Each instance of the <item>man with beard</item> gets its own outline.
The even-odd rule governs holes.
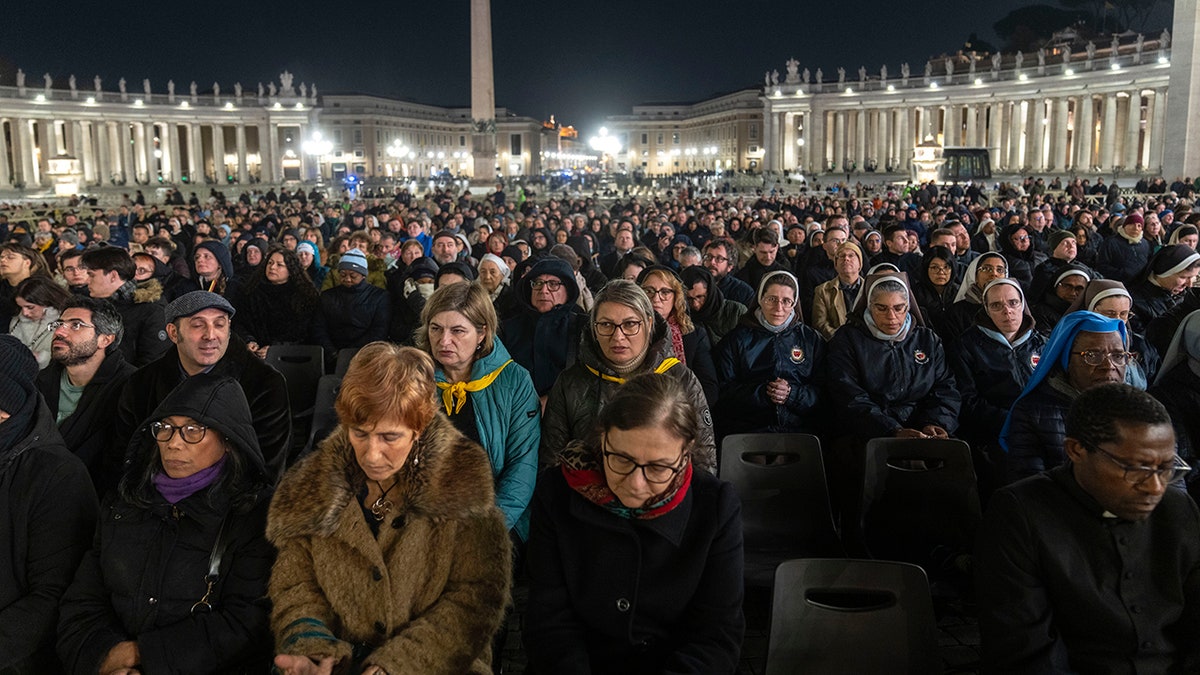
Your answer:
[[[113,468],[101,466],[101,459],[109,442],[119,392],[136,368],[126,361],[119,347],[124,333],[122,317],[109,301],[78,296],[68,302],[59,320],[53,323],[54,333],[51,348],[52,362],[38,374],[36,382],[68,448],[85,463],[95,485],[101,484],[104,478],[102,473]]]

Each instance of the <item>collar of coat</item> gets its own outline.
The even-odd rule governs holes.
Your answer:
[[[393,500],[400,508],[395,515],[452,520],[484,515],[495,509],[493,483],[489,460],[481,447],[461,434],[439,410],[418,439],[419,462],[416,467],[401,469],[401,481]],[[365,478],[357,463],[347,430],[341,424],[314,452],[286,472],[276,491],[268,516],[267,538],[276,545],[289,538],[307,536],[330,536],[336,530],[344,508],[358,508],[353,502]]]

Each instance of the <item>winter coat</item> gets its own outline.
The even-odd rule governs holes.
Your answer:
[[[710,346],[714,349],[728,332],[735,328],[740,318],[748,310],[744,304],[727,298],[708,270],[699,266],[683,269],[682,276],[685,289],[689,289],[697,283],[703,283],[707,291],[705,303],[699,310],[692,310],[689,306],[689,314],[695,326],[702,329],[707,333]]]
[[[585,330],[588,318],[577,305],[579,290],[569,263],[556,259],[549,259],[538,263],[515,284],[514,291],[519,310],[500,325],[500,334],[515,361],[529,371],[539,396],[546,396],[561,373],[577,360],[580,336]],[[542,314],[531,305],[532,281],[542,274],[554,274],[563,280],[567,293],[566,302]]]
[[[651,343],[641,365],[636,371],[619,377],[603,357],[601,349],[590,331],[585,332],[580,344],[579,362],[562,372],[550,393],[545,406],[538,463],[543,466],[554,464],[560,451],[571,441],[591,439],[595,421],[600,411],[623,381],[643,373],[653,372],[667,360],[675,357],[665,321],[656,315]],[[698,467],[716,473],[716,448],[711,415],[701,384],[693,372],[680,362],[663,371],[679,380],[687,391],[700,419],[696,462]]]
[[[1150,257],[1152,248],[1149,242],[1143,239],[1136,244],[1132,244],[1120,235],[1115,234],[1102,241],[1096,263],[1096,269],[1107,279],[1111,279],[1130,284],[1139,272],[1146,267]]]
[[[1011,482],[1037,474],[1064,463],[1065,417],[1073,399],[1065,391],[1054,388],[1051,381],[1052,376],[1039,384],[1031,393],[1017,401],[1011,409],[1012,421],[1007,439],[1008,450],[1004,460],[1005,482]],[[1059,375],[1063,383],[1065,388],[1065,377]]]
[[[57,425],[67,448],[84,462],[97,488],[103,484],[103,459],[113,441],[112,437],[119,396],[126,382],[137,369],[125,360],[118,348],[107,354],[92,379],[84,388],[74,412]],[[56,360],[38,374],[37,386],[45,401],[53,419],[57,419],[61,384],[65,368]]]
[[[308,296],[301,295],[296,287],[300,284],[310,285],[306,278],[277,285],[265,280],[239,287],[239,292],[230,300],[237,311],[232,323],[233,330],[247,342],[254,342],[261,346],[303,343],[309,336],[315,312],[319,303],[319,297],[313,288]]]
[[[96,523],[98,499],[83,463],[68,450],[54,424],[54,418],[35,392],[29,404],[34,419],[28,432],[0,453],[0,560],[0,671],[8,675],[43,675],[61,672],[54,653],[55,627],[61,598],[89,547]]]
[[[208,371],[214,375],[225,375],[238,381],[248,400],[261,452],[265,460],[272,483],[281,475],[289,452],[292,430],[291,410],[286,382],[281,374],[248,351],[243,340],[231,334],[225,355]],[[135,372],[121,390],[108,458],[104,464],[110,480],[104,487],[112,487],[123,471],[126,448],[138,425],[169,393],[185,379],[176,347],[172,346],[162,357]]]
[[[203,374],[175,390],[144,420],[129,447],[133,461],[129,486],[105,499],[93,548],[84,558],[63,600],[59,625],[58,653],[70,674],[94,675],[108,652],[122,640],[137,640],[143,673],[260,673],[270,661],[266,585],[274,554],[264,535],[270,493],[250,411],[235,381]],[[148,466],[161,467],[158,448],[147,425],[172,414],[186,415],[227,437],[230,452],[239,454],[246,478],[238,484],[229,483],[232,460],[227,459],[221,480],[171,505],[150,482]],[[223,527],[227,537],[216,583],[207,594],[211,554]],[[192,612],[193,605],[207,596],[212,612]]]
[[[464,438],[440,412],[421,433],[414,454],[397,476],[400,482],[389,497],[396,506],[374,536],[358,501],[366,479],[357,463],[347,430],[342,426],[284,476],[271,507],[266,536],[280,551],[271,576],[272,625],[278,654],[333,656],[344,666],[353,659],[356,674],[366,665],[377,665],[390,673],[490,673],[490,643],[510,596],[510,544],[503,516],[494,501],[492,474],[482,448]]]
[[[963,397],[960,434],[974,446],[997,446],[999,434],[1010,408],[1021,392],[1040,359],[1041,352],[1045,345],[1045,338],[1032,328],[1022,328],[1022,333],[1015,344],[1011,344],[1000,334],[991,328],[977,325],[962,334],[951,349],[951,361],[959,391]]]
[[[754,288],[741,279],[731,273],[716,282],[726,299],[742,304],[744,307],[751,308],[757,306],[757,299]]]
[[[694,327],[692,332],[681,335],[681,340],[684,350],[683,360],[701,384],[706,400],[710,407],[716,404],[719,398],[718,379],[716,368],[713,356],[713,346],[706,331],[698,327]]]
[[[1147,278],[1142,279],[1128,286],[1129,292],[1132,299],[1132,312],[1129,320],[1130,328],[1136,333],[1144,333],[1148,324],[1155,319],[1164,315],[1183,300],[1183,294],[1173,295],[1166,289]]]
[[[327,359],[333,358],[337,351],[344,348],[360,348],[371,342],[387,339],[391,312],[386,291],[371,284],[364,280],[354,287],[336,286],[321,293],[318,311],[313,314],[311,341],[323,348]]]
[[[830,340],[838,329],[848,321],[848,312],[844,295],[840,289],[838,277],[817,286],[814,290],[811,309],[811,320],[813,326],[826,341]]]
[[[506,527],[516,531],[523,542],[528,535],[529,503],[533,493],[537,470],[537,455],[540,438],[540,403],[528,372],[515,362],[506,364],[512,358],[499,338],[493,340],[493,351],[472,363],[468,381],[475,381],[503,368],[491,384],[482,390],[466,393],[470,400],[476,428],[491,465],[497,504],[504,514]],[[443,370],[438,368],[435,375],[438,382],[446,382]]]
[[[51,343],[53,339],[53,332],[48,329],[48,324],[60,318],[60,311],[52,307],[46,307],[43,318],[39,321],[31,321],[19,314],[13,317],[9,326],[9,333],[20,340],[27,347],[31,350],[40,368],[45,369],[51,360]]]
[[[904,339],[897,342],[885,342],[874,337],[861,319],[853,318],[850,323],[838,330],[829,346],[827,358],[830,397],[836,408],[840,428],[861,439],[892,436],[900,428],[921,428],[927,425],[938,425],[952,435],[957,428],[961,399],[940,338],[928,328],[913,325]]]
[[[171,345],[165,330],[166,324],[161,286],[155,281],[139,288],[132,280],[124,284],[108,299],[123,317],[124,334],[120,346],[126,361],[138,368],[160,357]]]
[[[781,333],[772,333],[762,326],[753,314],[748,314],[726,338],[716,352],[718,374],[723,396],[715,421],[722,435],[753,432],[797,432],[816,433],[819,429],[819,404],[824,399],[825,356],[826,348],[825,341],[817,331],[794,319]],[[778,406],[766,398],[766,384],[777,378],[784,378],[791,386],[788,402]]]
[[[1176,365],[1153,385],[1147,391],[1161,402],[1170,414],[1176,433],[1178,453],[1189,465],[1195,467],[1200,449],[1200,417],[1197,413],[1200,409],[1200,379],[1186,361]],[[1197,473],[1194,469],[1184,477],[1194,498],[1200,497],[1200,476],[1192,475]]]
[[[736,670],[743,632],[743,556],[740,506],[733,487],[701,471],[694,472],[688,494],[674,510],[651,520],[625,520],[590,502],[568,485],[560,470],[545,473],[534,496],[532,527],[527,556],[531,581],[523,636],[531,665],[540,673],[593,673],[597,675],[638,675],[656,673],[732,674]]]

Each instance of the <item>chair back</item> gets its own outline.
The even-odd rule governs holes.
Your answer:
[[[796,673],[851,673],[931,675],[943,671],[937,647],[936,622],[927,577],[920,567],[902,562],[838,559],[800,559],[783,562],[776,573],[766,671],[767,675],[792,675]]]
[[[322,347],[311,345],[272,345],[268,350],[265,361],[281,373],[286,380],[293,417],[303,417],[310,416],[315,402],[318,382],[324,374],[324,353]]]

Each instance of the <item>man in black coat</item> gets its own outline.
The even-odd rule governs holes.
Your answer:
[[[137,289],[134,279],[136,266],[127,251],[115,247],[98,247],[85,252],[80,262],[88,269],[89,280],[88,287],[91,298],[108,299],[121,315],[126,338],[121,341],[121,348],[126,360],[135,366],[142,366],[161,356],[170,345],[164,328],[163,305],[160,292],[156,295],[146,295]]]
[[[38,367],[29,349],[12,336],[0,336],[0,533],[0,634],[0,672],[16,675],[36,675],[60,671],[54,652],[55,631],[59,602],[91,542],[97,519],[97,498],[83,463],[65,447],[51,415],[34,385]]]
[[[566,261],[553,257],[547,257],[535,264],[517,283],[514,291],[520,309],[517,314],[502,323],[500,329],[501,338],[515,361],[529,371],[540,398],[547,396],[559,374],[574,362],[578,353],[580,336],[588,318],[576,304],[580,293],[572,267]]]
[[[102,477],[102,459],[111,441],[112,421],[115,416],[118,397],[125,383],[137,369],[125,360],[119,346],[124,335],[122,317],[108,301],[86,297],[77,297],[69,301],[62,314],[51,345],[52,362],[37,376],[37,386],[57,424],[66,446],[83,461],[97,486],[114,482],[114,477]]]
[[[241,339],[231,334],[230,321],[236,310],[222,296],[205,291],[192,291],[168,305],[166,333],[174,344],[162,357],[135,372],[121,390],[110,448],[110,461],[116,466],[118,474],[123,468],[127,446],[144,421],[174,388],[187,378],[203,372],[228,376],[238,381],[247,398],[269,477],[276,481],[283,472],[291,441],[291,412],[286,383],[282,375],[252,354]]]
[[[756,289],[752,288],[745,282],[735,276],[738,251],[732,241],[726,238],[712,239],[704,248],[703,264],[709,270],[722,294],[728,299],[741,304],[747,308],[755,307],[757,303]]]

